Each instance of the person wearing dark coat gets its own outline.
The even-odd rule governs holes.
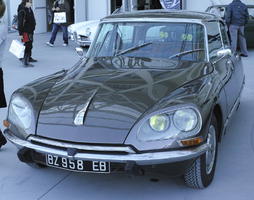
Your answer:
[[[22,0],[22,3],[19,5],[18,10],[18,29],[21,40],[24,43],[25,47],[25,51],[23,61],[24,66],[26,67],[30,66],[32,67],[33,65],[29,63],[31,62],[38,62],[30,56],[32,55],[33,41],[34,32],[36,25],[34,14],[31,8],[32,4],[32,0]]]
[[[4,91],[3,73],[2,68],[2,59],[5,45],[5,41],[7,36],[7,24],[5,21],[5,19],[3,19],[6,7],[5,8],[5,4],[3,0],[0,0],[0,108],[6,107],[6,101]],[[0,129],[0,148],[7,143],[7,142]]]
[[[53,47],[57,34],[60,28],[63,32],[63,42],[64,40],[63,46],[67,46],[68,44],[68,32],[67,28],[70,23],[70,5],[68,1],[69,0],[55,0],[53,4],[53,9],[52,7],[53,15],[53,25],[51,37],[49,42],[46,43],[48,46]],[[65,13],[66,19],[67,20],[63,23],[58,23],[54,22],[55,14],[57,13]]]
[[[247,58],[248,54],[246,40],[244,34],[244,26],[248,23],[249,17],[248,9],[246,5],[239,0],[233,0],[226,8],[225,16],[226,24],[228,25],[230,34],[232,51],[235,53],[237,50],[237,43],[239,40],[239,44],[241,52],[240,55]]]

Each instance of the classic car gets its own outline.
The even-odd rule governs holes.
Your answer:
[[[249,20],[246,26],[245,27],[245,35],[247,42],[248,49],[249,48],[254,48],[254,37],[253,39],[254,31],[254,5],[247,5],[249,14]],[[224,19],[225,12],[227,5],[215,5],[208,7],[206,10],[206,12],[214,14]]]
[[[21,161],[36,166],[47,166],[79,172],[96,173],[119,173],[144,174],[149,171],[159,169],[173,176],[182,175],[187,185],[194,188],[205,188],[212,182],[215,171],[218,145],[222,138],[233,114],[238,108],[245,79],[240,55],[231,52],[225,26],[221,19],[212,14],[184,11],[151,10],[112,15],[101,20],[98,33],[87,54],[74,66],[68,70],[61,71],[30,83],[14,92],[9,103],[8,115],[4,123],[6,127],[4,132],[6,137],[18,147],[18,156]]]
[[[70,39],[75,41],[79,46],[83,47],[90,46],[90,45],[94,38],[96,33],[97,28],[99,24],[99,20],[93,20],[89,21],[81,22],[68,26],[68,31],[69,37]]]

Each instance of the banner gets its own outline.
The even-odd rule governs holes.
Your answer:
[[[182,9],[181,0],[160,0],[160,2],[161,4],[164,9],[178,9],[178,10]]]

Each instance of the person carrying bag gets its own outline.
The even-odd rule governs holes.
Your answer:
[[[18,11],[18,29],[21,41],[23,42],[25,47],[25,51],[23,61],[24,66],[27,67],[32,67],[33,65],[29,63],[31,62],[37,62],[37,60],[36,60],[31,57],[32,53],[33,43],[33,37],[36,24],[34,14],[31,8],[32,6],[32,0],[22,0],[22,2],[19,6]]]
[[[53,47],[58,32],[60,28],[62,29],[63,33],[63,42],[64,40],[63,46],[67,46],[68,44],[68,32],[67,28],[70,23],[70,6],[68,1],[66,0],[55,0],[53,6],[52,10],[53,14],[53,25],[51,37],[49,42],[46,42],[47,45],[51,47]]]
[[[7,37],[7,25],[4,20],[3,18],[5,11],[5,4],[3,0],[0,0],[0,108],[3,108],[7,106],[4,91],[4,85],[3,76],[2,63],[4,50],[6,37]],[[3,135],[1,129],[0,131],[0,148],[7,143],[7,141]]]

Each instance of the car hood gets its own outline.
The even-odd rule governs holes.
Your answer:
[[[68,31],[72,33],[76,31],[81,31],[81,30],[91,26],[98,26],[98,25],[100,21],[98,20],[90,20],[92,21],[88,21],[76,23],[69,26],[68,27]]]
[[[97,29],[99,24],[94,23],[94,24],[89,25],[82,27],[80,27],[80,28],[76,30],[77,35],[86,36],[87,36],[87,29],[89,28],[91,33],[90,37],[94,38],[96,34]]]
[[[182,62],[166,60],[167,61],[146,59],[124,59],[120,62],[121,58],[110,58],[102,59],[89,59],[78,68],[69,73],[52,87],[45,100],[42,106],[39,114],[36,134],[43,137],[67,141],[82,143],[97,143],[122,144],[133,126],[139,119],[146,112],[161,99],[187,83],[209,73],[206,63]],[[77,126],[74,122],[79,113],[84,124]]]

